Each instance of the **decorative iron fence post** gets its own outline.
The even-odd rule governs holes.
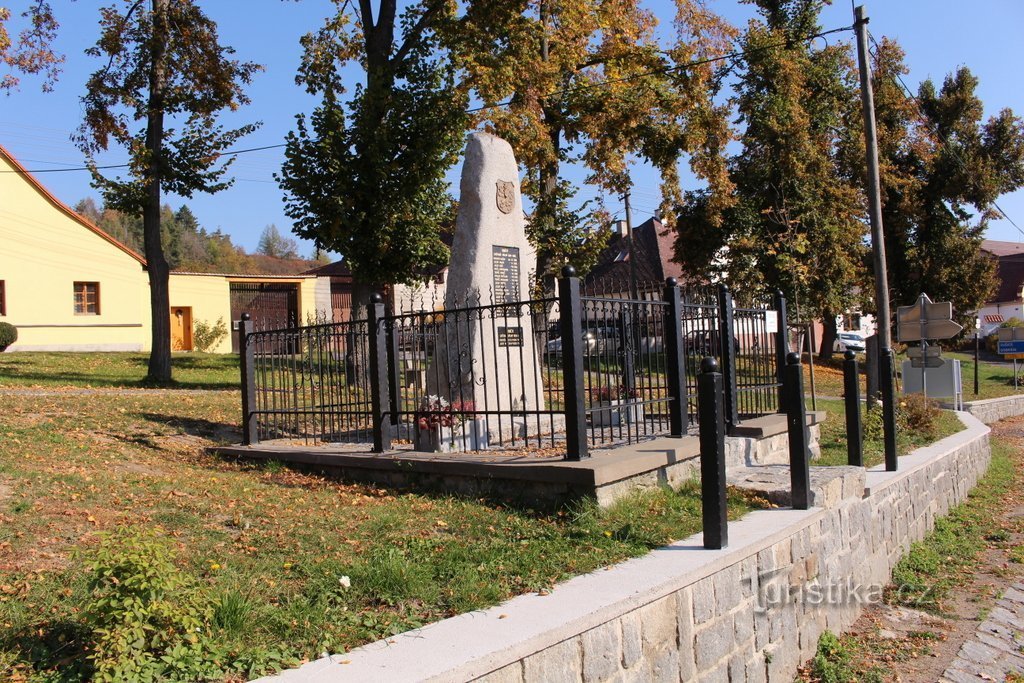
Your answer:
[[[718,371],[717,361],[712,357],[705,357],[701,362],[701,372],[698,377],[699,429],[702,502],[703,540],[705,549],[718,549],[726,547],[728,542],[725,459],[725,424],[723,406],[723,377]]]
[[[373,293],[370,298],[368,322],[372,427],[374,443],[372,452],[381,452],[391,449],[391,435],[390,420],[385,420],[385,415],[390,406],[388,386],[388,367],[387,336],[384,323],[385,309],[382,296],[378,293]]]
[[[863,443],[859,385],[858,365],[855,353],[848,349],[844,355],[843,369],[844,373],[844,388],[846,423],[846,430],[848,449],[848,464],[852,466],[863,466]]]
[[[719,332],[718,336],[721,344],[725,419],[727,428],[730,432],[739,423],[737,382],[736,373],[736,348],[735,325],[733,299],[731,294],[725,285],[719,285]]]
[[[401,381],[401,370],[399,340],[399,335],[395,333],[394,325],[384,322],[387,342],[388,391],[389,397],[390,422],[393,426],[398,424],[399,412],[399,400]]]
[[[786,300],[781,290],[776,290],[774,297],[774,303],[777,313],[777,319],[778,327],[775,340],[776,348],[777,379],[778,385],[778,403],[780,412],[784,411],[784,391],[783,386],[787,355],[789,351],[789,333]]]
[[[809,436],[803,394],[803,376],[799,353],[788,353],[785,379],[785,393],[790,459],[792,508],[797,509],[808,509],[810,505]]]
[[[241,378],[242,410],[242,445],[251,445],[259,442],[257,423],[253,411],[256,404],[255,371],[255,356],[253,347],[248,343],[248,335],[253,332],[253,324],[249,313],[242,313],[238,328]]]
[[[559,280],[559,304],[564,393],[564,409],[566,424],[566,460],[581,460],[589,457],[584,392],[584,366],[582,316],[582,304],[579,279],[575,275],[575,269],[566,265],[562,270],[562,276]]]
[[[667,378],[667,391],[670,399],[669,410],[670,434],[674,437],[680,437],[686,434],[689,425],[688,418],[688,401],[683,342],[682,307],[681,293],[676,279],[670,277],[665,282],[664,296],[667,306],[663,328],[663,347],[665,355]]]

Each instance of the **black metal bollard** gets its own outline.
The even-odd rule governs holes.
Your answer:
[[[803,394],[803,379],[799,353],[788,353],[785,377],[786,408],[790,459],[792,508],[797,509],[809,509],[810,503],[809,438]]]
[[[584,380],[584,361],[582,317],[582,303],[579,278],[575,277],[575,269],[566,265],[562,270],[562,277],[559,281],[559,305],[564,391],[564,406],[566,425],[566,460],[581,460],[589,457],[586,418]]]
[[[860,405],[858,365],[855,353],[848,349],[844,356],[843,368],[844,372],[844,388],[846,423],[846,430],[848,450],[848,464],[852,466],[863,466],[863,437]]]
[[[898,471],[898,456],[896,443],[895,388],[893,363],[894,359],[892,348],[880,349],[879,357],[880,365],[880,389],[882,394],[883,410],[883,429],[886,471]]]
[[[370,296],[369,317],[368,322],[372,427],[374,443],[373,452],[383,452],[391,449],[391,424],[386,415],[390,408],[388,373],[387,337],[384,324],[385,308],[382,295],[375,293]]]
[[[723,399],[723,379],[716,360],[712,357],[705,357],[701,363],[701,372],[698,379],[699,425],[703,527],[704,547],[708,549],[719,549],[728,546],[728,526],[726,491],[725,452],[725,425]]]
[[[242,445],[251,445],[259,442],[259,435],[254,412],[256,404],[255,373],[255,354],[248,337],[253,331],[253,324],[249,313],[242,313],[238,326],[241,380],[242,406]]]

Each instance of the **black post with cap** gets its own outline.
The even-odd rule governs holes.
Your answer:
[[[587,435],[584,381],[584,365],[581,291],[579,278],[575,277],[575,269],[571,266],[564,266],[559,281],[559,305],[564,397],[564,410],[566,426],[566,460],[581,460],[589,457]]]
[[[859,374],[858,364],[855,353],[851,350],[847,350],[844,355],[843,367],[844,373],[844,391],[848,461],[849,466],[863,466],[863,449],[862,422],[860,405]]]
[[[810,505],[809,438],[806,412],[803,395],[803,374],[799,354],[791,352],[787,356],[785,380],[786,406],[790,461],[791,487],[791,501],[793,509],[808,509]]]
[[[723,401],[723,376],[718,371],[718,362],[712,357],[705,357],[701,362],[701,371],[698,377],[698,404],[702,505],[703,540],[705,549],[718,549],[726,547],[728,543],[725,456],[725,421]]]

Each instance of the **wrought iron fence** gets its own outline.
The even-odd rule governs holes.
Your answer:
[[[372,442],[371,389],[365,369],[369,367],[369,327],[367,321],[313,325],[280,329],[259,329],[243,316],[241,338],[243,373],[243,397],[247,439],[254,442],[278,439],[294,439],[336,442]]]
[[[436,311],[403,313],[382,319],[388,346],[389,405],[385,413],[395,438],[411,442],[420,450],[461,451],[506,448],[553,446],[564,437],[564,416],[558,339],[552,335],[551,320],[558,320],[558,302],[554,299],[483,304],[478,298]]]
[[[674,284],[638,287],[639,299],[616,292],[582,295],[578,278],[562,277],[559,297],[484,304],[478,299],[434,311],[409,311],[387,316],[380,300],[369,307],[369,320],[318,324],[274,330],[254,329],[250,320],[241,323],[245,436],[247,443],[277,439],[372,443],[375,450],[386,450],[395,442],[411,444],[416,450],[443,451],[531,448],[565,449],[569,458],[585,457],[591,448],[667,435],[681,436],[697,419],[697,378],[701,358],[713,355],[722,370],[728,428],[751,416],[776,412],[785,344],[785,301],[734,303],[728,290],[704,288],[682,290]]]

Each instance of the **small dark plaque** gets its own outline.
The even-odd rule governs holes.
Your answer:
[[[494,296],[494,304],[510,303],[519,301],[520,261],[520,250],[516,247],[493,245],[492,257]]]
[[[498,347],[523,347],[523,327],[497,327],[497,333]]]

